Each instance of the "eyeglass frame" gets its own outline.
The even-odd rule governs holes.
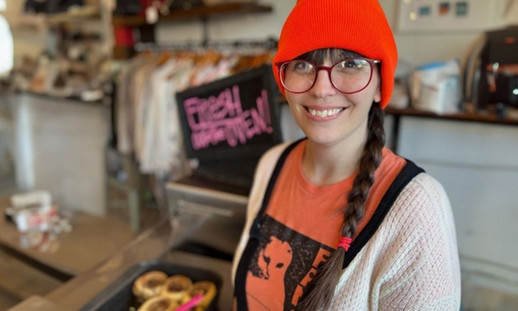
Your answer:
[[[319,71],[323,70],[327,71],[329,80],[332,86],[338,91],[343,94],[348,95],[358,93],[362,91],[369,86],[372,80],[374,69],[374,64],[381,64],[381,61],[367,58],[344,58],[337,62],[331,66],[318,66],[306,60],[299,60],[297,61],[303,61],[308,63],[312,65],[316,70],[315,78],[311,86],[306,90],[301,92],[297,92],[291,91],[286,87],[282,78],[281,71],[282,66],[287,63],[298,60],[296,58],[288,61],[276,62],[275,64],[278,68],[279,80],[284,88],[289,92],[295,94],[302,94],[307,92],[311,90],[315,84],[317,80]],[[331,71],[334,67],[342,62],[349,60],[358,60],[358,59],[367,61],[369,64],[371,69],[369,79],[365,86],[359,90],[352,92],[344,92],[337,88],[334,83],[331,77]]]

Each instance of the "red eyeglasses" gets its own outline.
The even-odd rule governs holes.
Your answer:
[[[342,93],[347,94],[351,94],[359,92],[366,88],[370,84],[373,74],[373,69],[375,64],[382,63],[378,60],[374,60],[362,58],[347,58],[341,60],[330,67],[326,66],[317,66],[307,61],[301,60],[293,60],[284,62],[276,63],[276,65],[279,69],[280,80],[284,88],[289,92],[298,94],[307,92],[314,86],[319,71],[323,70],[327,71],[330,81],[335,88]]]

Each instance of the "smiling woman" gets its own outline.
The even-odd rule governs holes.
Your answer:
[[[249,200],[247,221],[234,261],[236,310],[460,310],[460,272],[454,224],[449,201],[441,185],[413,163],[395,154],[385,147],[383,116],[393,89],[397,50],[393,35],[378,0],[298,0],[282,29],[272,69],[280,90],[286,98],[293,116],[307,138],[294,143],[277,146],[266,153],[259,163]]]
[[[351,153],[347,164],[342,161],[333,160],[337,165],[341,162],[347,166],[334,170],[340,174],[333,176],[328,176],[327,180],[342,180],[354,172],[356,165],[349,165],[356,162],[353,158],[358,158],[362,155],[358,152],[365,142],[367,131],[367,116],[373,102],[379,103],[381,98],[378,66],[379,61],[370,60],[355,52],[342,49],[320,49],[298,56],[295,60],[278,63],[280,83],[285,87],[285,94],[295,120],[304,133],[308,136],[310,144],[317,143],[334,149],[342,156],[348,149]],[[298,67],[306,67],[306,74],[301,74],[299,69],[292,71],[294,64]],[[307,176],[311,180],[317,183],[321,182],[317,176]],[[347,144],[347,148],[340,147],[340,143]],[[359,135],[351,135],[357,131]]]

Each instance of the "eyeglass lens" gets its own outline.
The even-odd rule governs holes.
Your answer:
[[[372,76],[372,65],[368,60],[362,59],[348,59],[340,61],[331,67],[318,67],[306,61],[298,60],[289,61],[283,64],[280,71],[283,84],[286,89],[291,92],[300,93],[308,91],[315,84],[319,69],[330,71],[330,79],[335,88],[344,93],[354,93],[362,90],[369,84]]]

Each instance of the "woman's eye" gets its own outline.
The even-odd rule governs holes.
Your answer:
[[[344,61],[343,64],[344,68],[346,68],[355,69],[359,67],[358,62],[357,62],[353,60],[347,60],[349,61]]]
[[[309,72],[312,70],[312,66],[310,63],[302,61],[294,61],[291,67],[292,67],[293,70],[297,72]]]
[[[355,59],[353,60],[345,60],[341,62],[337,65],[335,66],[338,70],[349,71],[361,71],[366,69],[368,65],[369,64],[365,61],[360,59]]]

